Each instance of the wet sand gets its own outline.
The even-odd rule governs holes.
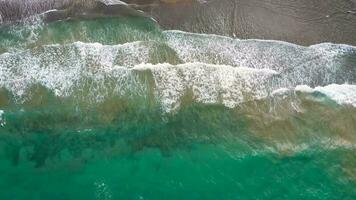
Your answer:
[[[254,38],[280,40],[287,41],[304,45],[309,45],[324,42],[344,43],[356,45],[356,18],[355,1],[345,0],[277,0],[273,1],[265,0],[211,0],[206,3],[201,4],[195,3],[187,4],[186,2],[174,4],[162,4],[147,11],[151,13],[165,29],[178,29],[193,32],[221,34],[241,38]]]
[[[245,39],[249,38],[281,40],[304,45],[309,45],[324,42],[343,43],[356,45],[356,0],[277,0],[273,1],[267,0],[122,0],[129,5],[107,5],[95,4],[95,8],[91,8],[82,12],[89,16],[96,17],[107,14],[114,15],[142,15],[152,17],[165,29],[177,29],[191,32],[208,33],[223,35]],[[25,5],[8,0],[0,3],[0,11],[3,21],[20,18],[31,14],[31,12],[36,13],[51,9],[62,9],[70,6],[69,0],[58,1],[60,0],[43,1],[39,0],[28,1]],[[50,17],[53,21],[60,18],[67,18],[68,14],[56,13]],[[81,16],[78,11],[72,11],[68,13]],[[9,7],[15,10],[10,12]],[[140,14],[139,10],[146,13]],[[88,3],[82,3],[82,5],[88,5]],[[76,10],[80,9],[77,5]],[[108,2],[116,2],[112,0]],[[4,6],[7,2],[8,6]]]

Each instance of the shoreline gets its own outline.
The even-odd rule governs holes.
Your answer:
[[[63,1],[53,0],[49,1],[35,0],[20,6],[20,0],[10,4],[10,1],[6,1],[0,2],[0,11],[2,22],[10,22],[14,19],[20,19],[24,16],[28,16],[34,13],[41,13],[51,10],[57,9],[57,11],[49,12],[46,15],[47,21],[55,21],[71,18],[95,18],[103,16],[135,16],[152,17],[164,30],[180,30],[190,32],[212,34],[234,37],[242,39],[256,39],[277,40],[284,41],[306,46],[326,42],[356,45],[356,0],[302,0],[297,2],[290,0],[279,0],[272,3],[266,0],[213,0],[205,1],[199,0],[194,1],[190,0],[148,0],[150,1],[136,0],[110,1],[109,3],[103,0],[88,4],[79,3],[73,4],[74,0],[67,0]],[[14,9],[7,15],[3,13],[5,8],[8,10]],[[90,1],[80,0],[82,2],[88,2]]]

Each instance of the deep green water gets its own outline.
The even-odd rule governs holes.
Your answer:
[[[356,199],[356,109],[354,84],[356,80],[356,49],[346,45],[323,44],[310,47],[303,47],[276,41],[238,40],[212,35],[202,35],[172,31],[162,31],[156,23],[146,18],[100,18],[102,19],[61,21],[47,24],[37,20],[0,28],[0,123],[0,199],[8,200],[61,199],[93,199],[97,200],[120,199],[336,199]],[[298,85],[321,86],[325,87],[309,91],[294,89]],[[272,92],[281,88],[290,89],[282,93]],[[333,84],[338,89],[333,90],[326,87]]]

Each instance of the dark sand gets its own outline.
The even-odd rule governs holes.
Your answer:
[[[307,45],[324,42],[344,43],[356,45],[356,0],[342,0],[255,0],[211,0],[204,4],[199,4],[195,3],[189,4],[185,3],[175,4],[162,4],[154,8],[148,10],[159,22],[165,29],[178,29],[192,32],[221,34],[241,38],[252,38],[282,40],[300,44]]]

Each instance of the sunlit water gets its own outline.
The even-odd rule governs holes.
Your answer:
[[[0,199],[94,199],[98,200],[117,199],[356,199],[356,48],[352,46],[326,43],[305,47],[279,41],[253,40],[240,40],[222,36],[197,34],[179,31],[163,31],[152,19],[136,17],[108,17],[96,19],[59,21],[45,24],[39,17],[19,24],[0,27]]]

